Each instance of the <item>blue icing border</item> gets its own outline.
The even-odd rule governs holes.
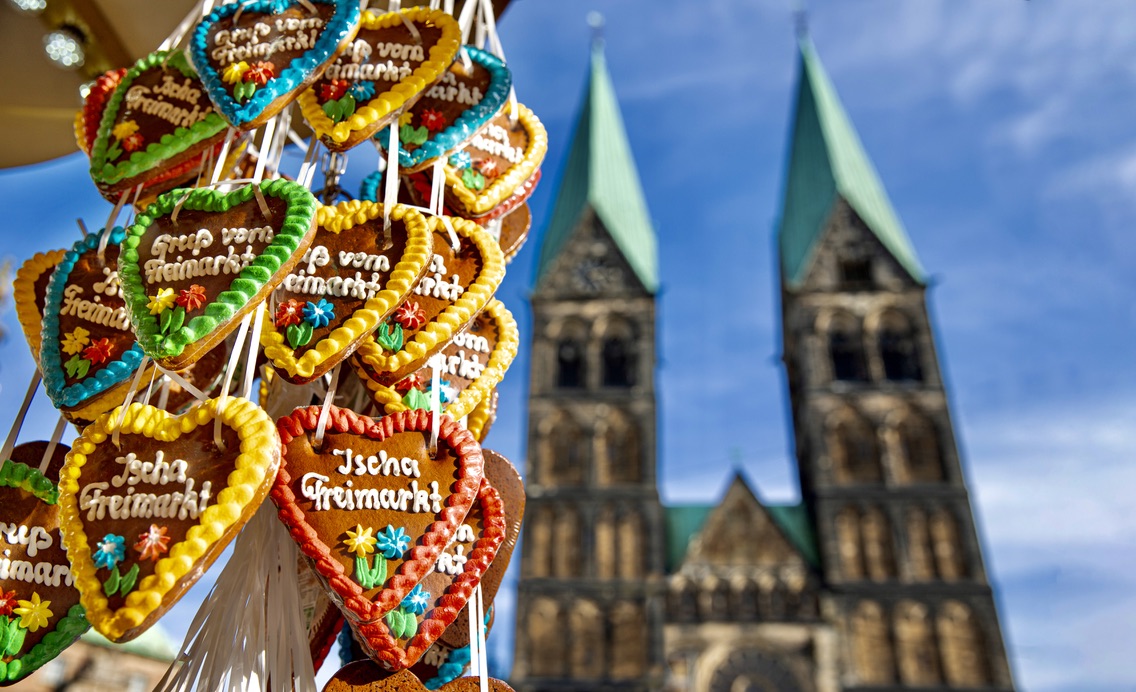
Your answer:
[[[360,19],[360,2],[348,0],[309,0],[315,4],[332,5],[335,10],[316,42],[315,47],[304,53],[267,84],[257,90],[247,102],[240,104],[230,95],[218,72],[213,69],[207,53],[208,35],[215,24],[239,11],[278,14],[293,5],[300,5],[296,1],[259,0],[252,2],[239,2],[218,6],[195,27],[189,46],[191,60],[211,100],[230,123],[236,126],[255,120],[272,102],[291,91],[298,89],[315,70],[331,59],[344,39],[355,31]]]
[[[383,172],[376,170],[367,175],[361,182],[359,198],[364,201],[374,202],[378,202],[378,189],[383,179]]]
[[[118,359],[106,365],[80,382],[67,386],[65,382],[61,354],[59,314],[65,288],[71,271],[83,253],[97,249],[104,228],[97,233],[92,233],[76,243],[65,255],[50,278],[45,301],[40,359],[45,389],[56,408],[74,407],[130,378],[141,363],[143,353],[140,346],[136,343]],[[125,236],[125,229],[116,226],[111,232],[108,244],[120,245]]]
[[[512,75],[505,63],[498,57],[486,51],[468,45],[461,47],[470,60],[490,71],[490,82],[486,93],[477,105],[464,111],[448,128],[433,136],[413,152],[409,152],[399,144],[399,167],[404,168],[415,167],[426,161],[444,156],[470,138],[493,118],[507,102],[512,86]],[[390,138],[389,128],[385,128],[373,136],[384,149]]]
[[[469,645],[461,648],[452,650],[446,662],[439,666],[437,675],[423,682],[424,687],[428,690],[436,690],[461,676],[471,661],[471,651]],[[483,625],[487,635],[488,631],[488,625],[492,616],[493,606],[489,606]]]

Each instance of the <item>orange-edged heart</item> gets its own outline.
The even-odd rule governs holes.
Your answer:
[[[56,484],[37,470],[46,443],[18,446],[0,468],[0,563],[0,687],[19,681],[57,656],[89,628],[77,591],[74,587],[59,529]]]
[[[17,272],[13,285],[13,299],[18,320],[37,366],[39,362],[43,325],[43,318],[47,297],[48,284],[56,267],[63,259],[66,254],[66,250],[55,250],[44,253],[38,253],[23,263]]]
[[[73,574],[91,625],[111,641],[127,641],[138,636],[166,612],[203,574],[253,514],[268,492],[280,459],[280,443],[273,423],[261,408],[242,398],[211,399],[177,417],[148,405],[130,404],[124,413],[117,408],[87,427],[76,441],[60,476],[60,521]],[[220,420],[221,447],[216,442],[216,422]]]
[[[531,110],[518,103],[515,112],[507,106],[469,140],[462,150],[450,155],[444,168],[447,185],[447,195],[453,207],[463,216],[474,218],[486,216],[499,205],[514,197],[514,192],[537,172],[547,150],[547,135],[540,121]]]
[[[392,385],[422,367],[430,356],[444,348],[456,334],[486,307],[504,276],[504,264],[499,245],[477,224],[463,219],[446,217],[454,230],[458,246],[456,250],[442,217],[430,217],[429,224],[434,235],[433,256],[425,276],[420,280],[402,306],[371,335],[363,340],[352,358],[376,382]]]
[[[184,369],[236,328],[243,317],[257,307],[298,263],[314,237],[316,201],[309,191],[297,183],[279,179],[250,185],[225,193],[207,189],[181,190],[163,194],[141,214],[128,229],[119,264],[124,295],[141,349],[168,371]]]
[[[453,337],[452,341],[434,357],[439,363],[439,399],[443,412],[457,419],[465,417],[480,403],[501,380],[515,357],[519,344],[519,335],[516,323],[511,314],[500,301],[492,300],[482,312]],[[376,403],[389,413],[409,409],[424,408],[429,410],[432,400],[432,367],[429,363],[391,386],[384,385],[374,380],[360,367],[358,371]]]
[[[318,209],[316,237],[298,265],[282,281],[272,295],[272,315],[266,314],[261,339],[265,356],[284,379],[297,384],[308,382],[331,370],[403,302],[425,272],[433,251],[433,237],[421,212],[399,204],[391,209],[389,234],[385,229],[383,205],[351,200],[335,206],[325,206]]]
[[[440,637],[459,615],[495,557],[506,536],[505,509],[498,492],[488,483],[483,481],[477,499],[449,543],[436,559],[434,567],[402,600],[397,608],[390,610],[382,620],[369,623],[349,623],[359,637],[361,645],[370,657],[389,669],[407,668],[415,664],[429,647]]]
[[[307,628],[308,643],[314,669],[318,671],[343,627],[344,620],[343,615],[330,598],[319,579],[304,556],[297,555],[297,578],[304,622]]]
[[[468,432],[444,415],[440,420],[436,456],[429,455],[432,415],[424,411],[411,411],[373,419],[331,405],[321,448],[312,447],[321,407],[312,407],[297,410],[277,422],[283,448],[283,461],[270,497],[280,509],[279,515],[349,620],[363,623],[377,621],[396,608],[429,571],[470,510],[481,484],[483,462],[479,445]]]
[[[403,110],[412,106],[424,92],[438,80],[453,61],[461,44],[461,30],[456,20],[445,12],[424,7],[416,7],[379,15],[369,10],[362,13],[359,30],[349,46],[311,87],[299,95],[298,102],[305,119],[327,147],[334,151],[345,151],[366,139],[395,119]]]
[[[429,689],[445,692],[478,692],[482,689],[478,676],[460,677],[440,686],[428,687],[409,670],[388,671],[373,661],[363,660],[350,663],[335,673],[324,688],[322,692],[424,692]],[[488,685],[490,692],[515,692],[506,682],[489,677]]]

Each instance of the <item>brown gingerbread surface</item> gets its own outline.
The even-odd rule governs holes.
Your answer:
[[[426,689],[421,680],[408,670],[394,672],[386,671],[373,661],[356,661],[341,669],[330,679],[322,692],[424,692]],[[457,679],[439,688],[443,692],[478,692],[480,685],[479,678],[467,677]],[[512,688],[501,680],[489,679],[489,688],[494,692],[513,692]]]
[[[439,371],[443,403],[452,402],[480,376],[487,366],[490,356],[497,347],[500,336],[497,321],[483,312],[461,331],[454,335],[453,339],[440,353],[444,363]],[[424,366],[396,383],[395,390],[404,397],[412,390],[417,390],[429,401],[428,391],[431,385],[432,371],[431,366]]]
[[[532,220],[531,210],[527,202],[521,204],[514,210],[498,220],[499,226],[498,241],[502,249],[506,262],[510,262],[519,252],[527,240]]]
[[[414,128],[426,128],[431,134],[449,128],[461,114],[482,101],[491,83],[491,75],[488,69],[471,60],[467,64],[459,57],[435,85],[426,91],[405,116],[409,121],[400,119],[400,125],[406,124]],[[410,173],[428,168],[433,163],[432,159],[409,168],[403,172]],[[419,145],[402,140],[402,148],[411,153],[418,149]],[[450,150],[460,149],[464,143],[459,143]]]

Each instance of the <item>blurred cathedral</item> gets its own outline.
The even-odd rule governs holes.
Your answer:
[[[520,692],[564,690],[679,690],[721,692],[837,692],[841,690],[1014,690],[1014,685],[971,508],[926,304],[927,276],[809,39],[800,39],[799,77],[779,230],[783,347],[802,500],[794,505],[764,504],[740,473],[713,506],[663,506],[656,486],[655,297],[659,284],[655,238],[599,40],[593,45],[589,79],[540,254],[532,297],[533,333],[528,428],[528,492],[512,683]]]

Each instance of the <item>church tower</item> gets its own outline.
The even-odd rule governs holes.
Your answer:
[[[599,39],[592,46],[590,72],[553,211],[543,237],[531,302],[533,313],[526,483],[528,497],[518,598],[515,659],[511,683],[520,692],[543,690],[657,690],[662,684],[664,593],[664,520],[656,486],[655,293],[658,287],[656,241]]]
[[[975,526],[926,304],[927,275],[810,42],[805,37],[800,44],[799,81],[779,236],[784,351],[802,492],[815,526],[827,599],[825,608],[840,637],[840,684],[843,689],[896,690],[918,688],[1012,691],[1014,685]]]

